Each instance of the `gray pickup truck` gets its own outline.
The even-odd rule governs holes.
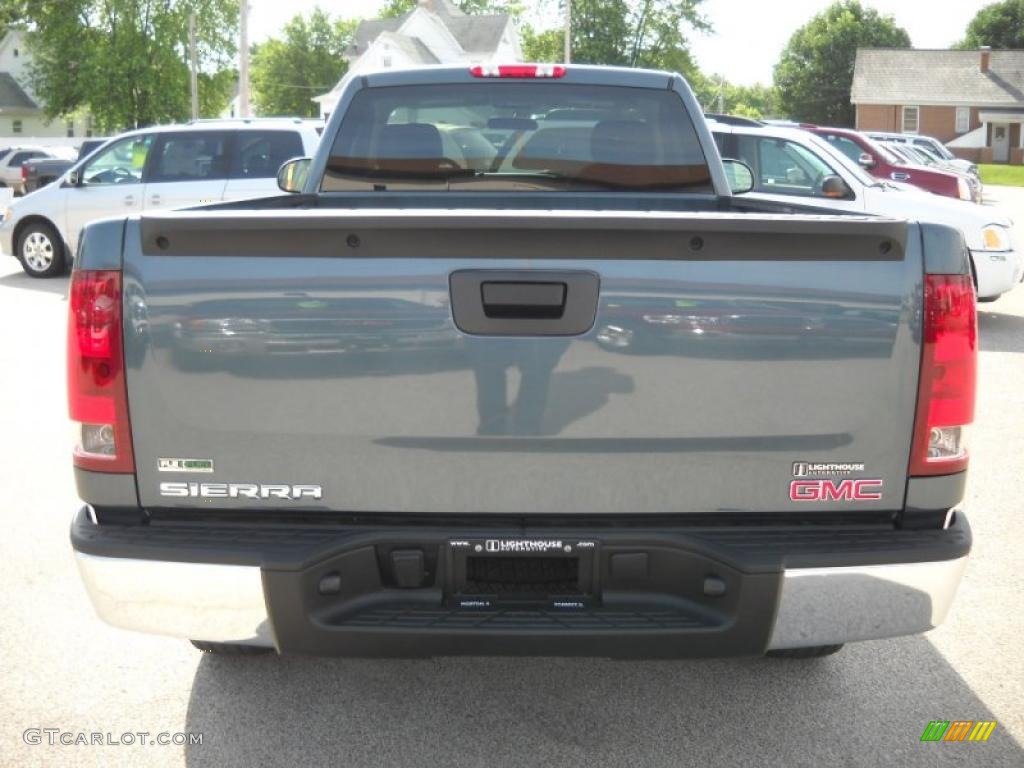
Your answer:
[[[923,632],[945,619],[972,542],[962,503],[974,399],[977,335],[974,295],[963,237],[951,228],[743,200],[746,167],[722,161],[688,85],[676,74],[607,68],[515,65],[394,71],[355,77],[347,83],[316,156],[284,164],[281,197],[99,222],[86,227],[71,280],[68,353],[70,413],[78,431],[73,463],[83,507],[72,520],[71,539],[83,581],[99,616],[115,626],[188,638],[205,651],[374,655],[531,654],[659,657],[768,654],[823,656],[846,642]]]

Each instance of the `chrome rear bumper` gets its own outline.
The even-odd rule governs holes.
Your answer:
[[[204,641],[275,646],[259,567],[105,557],[76,553],[77,563],[88,594],[100,618],[114,627]],[[968,559],[964,557],[944,561],[844,567],[786,569],[782,575],[781,593],[768,649],[824,645],[921,633],[936,627],[945,619]]]
[[[264,597],[261,569],[257,567],[102,557],[75,552],[81,577],[95,609],[101,619],[116,627],[150,633],[204,641],[274,646]]]
[[[785,570],[780,600],[768,649],[777,649],[835,644],[921,633],[934,628],[945,620],[966,565],[967,556],[953,560],[899,564]]]

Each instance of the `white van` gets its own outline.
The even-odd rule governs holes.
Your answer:
[[[282,163],[297,156],[311,156],[320,140],[314,122],[288,118],[197,121],[184,125],[160,126],[128,132],[112,139],[64,173],[60,179],[14,202],[4,213],[0,227],[0,250],[19,259],[26,273],[34,277],[52,277],[64,272],[77,246],[78,237],[85,225],[97,219],[143,211],[181,208],[209,203],[277,194],[276,173]]]

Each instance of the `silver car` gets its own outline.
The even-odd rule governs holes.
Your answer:
[[[262,119],[205,121],[135,130],[114,138],[65,172],[58,180],[20,199],[4,212],[0,224],[0,250],[19,259],[26,273],[34,277],[51,277],[63,273],[76,250],[79,235],[85,225],[97,219],[143,211],[175,209],[223,201],[266,196],[277,193],[276,177],[279,166],[292,157],[312,155],[320,139],[314,123],[296,119]]]

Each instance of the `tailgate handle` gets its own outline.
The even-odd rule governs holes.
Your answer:
[[[596,315],[600,290],[600,279],[597,273],[586,271],[522,270],[481,270],[457,270],[449,275],[452,314],[456,326],[466,334],[502,336],[566,336],[581,335],[592,328]]]
[[[559,319],[564,315],[567,286],[562,282],[530,282],[490,281],[481,283],[481,294],[484,313],[487,318],[552,319]]]

